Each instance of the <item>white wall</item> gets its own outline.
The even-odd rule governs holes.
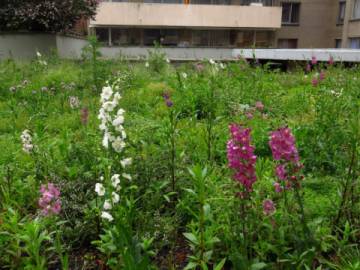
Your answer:
[[[0,59],[12,58],[17,59],[27,59],[35,57],[37,50],[43,54],[49,53],[51,49],[56,49],[56,40],[55,35],[47,34],[30,34],[26,33],[22,34],[21,33],[7,34],[0,34]]]

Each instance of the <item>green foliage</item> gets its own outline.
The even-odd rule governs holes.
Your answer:
[[[160,47],[150,53],[148,63],[129,63],[123,60],[105,60],[100,57],[98,42],[92,37],[81,61],[60,60],[56,55],[40,56],[27,64],[7,60],[0,63],[0,242],[0,269],[127,269],[277,269],[359,269],[360,187],[359,183],[360,125],[360,67],[319,66],[318,70],[305,74],[302,70],[286,73],[260,66],[252,67],[241,61],[226,64],[205,62],[170,65]],[[100,177],[123,172],[119,162],[122,157],[102,149],[98,118],[100,90],[106,84],[114,86],[122,94],[121,107],[126,111],[124,125],[127,135],[127,156],[133,157],[133,165],[128,169],[133,179],[121,185],[121,202],[114,210],[114,223],[100,219],[101,204],[93,189]],[[289,126],[295,135],[305,177],[298,195],[291,192],[278,194],[274,192],[274,164],[268,144],[269,132],[281,126]],[[228,126],[231,122],[252,128],[252,142],[255,146],[257,179],[250,199],[245,202],[237,196],[238,186],[232,179],[227,165],[226,144],[229,138]],[[61,191],[62,210],[57,217],[44,217],[39,210],[40,185],[53,182]],[[35,149],[29,154],[23,151],[20,136],[25,128],[30,131]],[[263,213],[262,202],[271,198],[277,210],[269,217]],[[326,70],[326,77],[317,87],[311,86],[311,79],[321,69]],[[162,96],[169,92],[173,106],[167,107]],[[77,97],[80,105],[70,105],[70,97]],[[257,100],[265,104],[262,110],[254,108]],[[89,112],[84,122],[84,107]]]

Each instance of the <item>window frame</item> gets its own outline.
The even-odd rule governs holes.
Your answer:
[[[342,25],[344,24],[346,9],[346,1],[344,0],[340,0],[338,6],[338,12],[337,21],[337,25]],[[342,11],[343,9],[343,13]]]
[[[287,21],[283,21],[283,15],[281,19],[281,24],[287,26],[299,26],[300,24],[300,17],[301,3],[296,1],[292,2],[281,2],[281,4],[282,8],[284,4],[290,5],[289,18],[289,20]],[[293,14],[293,6],[296,5],[298,6],[298,18],[297,22],[292,22]]]
[[[354,20],[360,20],[360,0],[354,0],[353,5],[353,7],[351,19]],[[357,12],[357,14],[354,13]]]

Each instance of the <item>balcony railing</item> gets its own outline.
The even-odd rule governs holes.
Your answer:
[[[122,2],[127,3],[125,2],[140,3],[152,3],[173,4],[189,4],[210,5],[236,5],[247,6],[257,4],[259,4],[263,6],[276,6],[276,1],[274,0],[104,0],[101,2]]]
[[[90,22],[90,26],[94,27],[121,26],[126,27],[130,26],[141,27],[154,27],[189,28],[210,29],[215,28],[270,29],[281,28],[281,7],[273,7],[254,5],[247,6],[221,5],[177,5],[175,9],[174,4],[159,4],[124,2],[102,2],[99,7],[95,19]]]

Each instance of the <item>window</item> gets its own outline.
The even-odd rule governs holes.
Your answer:
[[[144,0],[144,3],[159,3],[174,4],[182,4],[182,0]],[[129,2],[129,0],[125,0],[128,2]]]
[[[190,3],[193,4],[203,4],[212,5],[210,4],[217,5],[230,5],[230,0],[190,0]]]
[[[360,49],[360,38],[350,38],[350,48],[355,49]]]
[[[360,0],[355,0],[354,3],[353,15],[353,19],[360,19]]]
[[[341,48],[342,46],[342,40],[340,39],[335,39],[335,48]]]
[[[144,45],[149,46],[153,46],[155,42],[165,46],[177,46],[179,41],[179,31],[175,29],[145,29],[144,32]]]
[[[273,6],[273,0],[241,0],[241,5],[250,5],[252,3],[261,3],[265,6]]]
[[[194,46],[198,46],[205,47],[209,46],[210,40],[210,36],[209,31],[205,30],[196,30],[192,32],[192,42]]]
[[[286,25],[287,24],[299,24],[299,23],[300,3],[282,3],[282,23]]]
[[[279,39],[278,42],[278,48],[285,49],[287,48],[292,49],[297,48],[297,44],[298,40],[296,39]]]
[[[344,23],[345,13],[346,3],[345,1],[341,1],[340,3],[339,1],[339,9],[337,22],[338,24],[342,24]]]
[[[141,34],[140,29],[129,29],[113,28],[112,27],[111,32],[112,45],[117,46],[140,45],[141,41]]]
[[[109,45],[109,29],[107,28],[96,28],[96,34],[97,38],[102,44]]]

